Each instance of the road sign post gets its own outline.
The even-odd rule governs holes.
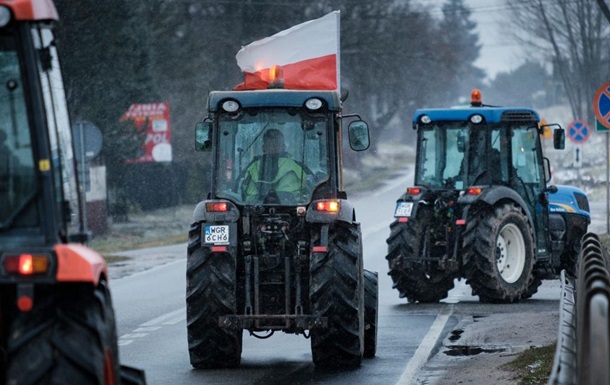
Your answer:
[[[596,118],[596,128],[598,132],[610,132],[610,80],[602,84],[596,93],[593,99],[593,106]],[[610,233],[610,162],[608,161],[610,156],[610,138],[606,135],[606,196],[607,194],[606,203],[607,233]]]
[[[576,145],[575,147],[574,145],[574,150],[573,167],[576,168],[581,168],[582,166],[582,150],[581,145]]]

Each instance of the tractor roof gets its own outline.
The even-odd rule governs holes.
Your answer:
[[[209,111],[214,112],[218,111],[222,102],[229,100],[236,100],[242,108],[253,107],[302,107],[309,98],[318,98],[322,100],[330,111],[339,111],[341,107],[341,101],[338,93],[334,91],[287,90],[283,89],[272,89],[270,90],[238,91],[214,91],[210,92],[208,100],[208,107]]]
[[[478,114],[482,116],[487,123],[492,123],[509,122],[513,123],[526,122],[540,122],[539,116],[534,110],[527,108],[512,107],[508,108],[500,107],[489,107],[483,106],[481,107],[438,108],[432,109],[420,109],[416,110],[413,116],[413,123],[417,124],[422,116],[426,115],[430,118],[432,122],[437,121],[468,121],[472,115]]]

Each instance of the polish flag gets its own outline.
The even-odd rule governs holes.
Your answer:
[[[283,74],[284,88],[289,89],[326,90],[339,90],[339,53],[340,11],[334,11],[318,19],[305,22],[266,38],[254,42],[242,48],[236,55],[237,63],[245,76],[244,82],[235,86],[233,90],[243,90],[264,89],[268,88],[270,81],[270,74],[272,67],[279,65]]]

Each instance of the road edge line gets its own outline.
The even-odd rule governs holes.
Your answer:
[[[430,328],[428,332],[422,340],[419,346],[407,365],[401,376],[395,385],[408,385],[412,384],[415,378],[415,374],[425,365],[441,334],[447,322],[453,311],[453,306],[451,305],[441,309],[439,313]]]

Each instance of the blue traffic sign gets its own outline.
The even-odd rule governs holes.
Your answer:
[[[590,135],[591,131],[586,122],[579,120],[575,120],[569,124],[567,131],[568,136],[571,141],[577,144],[583,143],[587,140]]]

